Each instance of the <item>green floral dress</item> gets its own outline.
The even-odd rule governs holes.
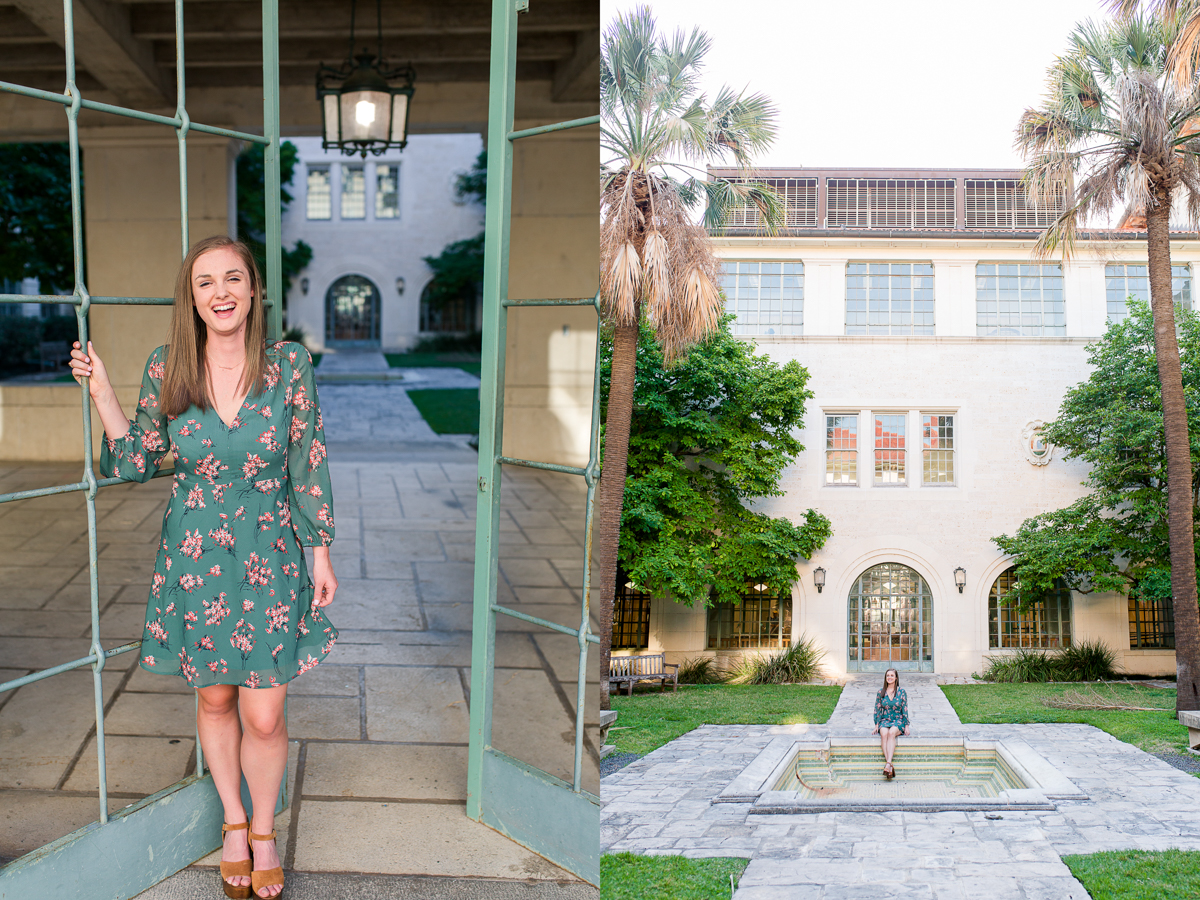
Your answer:
[[[136,416],[123,439],[105,439],[100,465],[102,473],[142,483],[152,477],[169,450],[175,459],[175,474],[156,559],[141,650],[141,667],[153,672],[180,675],[196,688],[225,683],[256,688],[277,686],[316,666],[332,649],[338,633],[319,609],[312,608],[313,591],[302,547],[328,546],[334,539],[331,492],[322,424],[310,355],[302,345],[289,342],[269,345],[262,393],[247,398],[230,426],[212,408],[202,411],[194,405],[178,416],[162,416],[158,405],[167,347],[156,348],[147,362]]]
[[[905,730],[909,725],[909,719],[907,705],[907,698],[904,689],[898,688],[894,697],[888,698],[883,689],[877,695],[874,712],[874,723],[878,728],[896,727]]]

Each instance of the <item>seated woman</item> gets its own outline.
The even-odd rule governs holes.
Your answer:
[[[895,776],[892,760],[898,736],[902,733],[907,736],[909,732],[909,721],[906,692],[899,686],[897,669],[889,668],[885,673],[884,687],[877,694],[874,712],[874,728],[872,734],[879,734],[885,759],[883,774],[889,780]]]

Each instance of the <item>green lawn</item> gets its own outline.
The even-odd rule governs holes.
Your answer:
[[[836,705],[842,688],[835,686],[774,685],[685,685],[676,692],[659,693],[656,688],[630,697],[613,695],[612,708],[620,713],[617,723],[609,730],[608,739],[621,752],[645,754],[704,724],[768,724],[825,723]]]
[[[385,357],[390,367],[456,367],[476,376],[481,376],[481,358],[480,354],[457,352],[446,353],[386,353]]]
[[[1200,897],[1200,851],[1169,850],[1165,851],[1125,851],[1109,851],[1086,855],[1069,855],[1062,858],[1073,874],[1085,887],[1093,900],[1161,900],[1165,898]]]
[[[479,393],[477,388],[467,389],[436,389],[408,391],[408,395],[432,429],[439,434],[479,434]]]
[[[1092,725],[1147,752],[1184,752],[1188,730],[1174,718],[1176,695],[1174,690],[1125,684],[1006,684],[944,685],[942,689],[962,722],[990,724],[1021,723],[1079,723]],[[1046,707],[1039,701],[1044,697],[1060,696],[1065,692],[1087,690],[1097,686],[1105,696],[1110,694],[1134,706],[1160,707],[1162,711],[1092,710],[1071,710]]]
[[[735,885],[749,862],[745,859],[731,858],[690,859],[679,856],[643,856],[627,853],[601,856],[601,900],[718,900],[731,897],[731,876]]]

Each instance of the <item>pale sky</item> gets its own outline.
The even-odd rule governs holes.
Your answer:
[[[1024,163],[1012,147],[1013,132],[1022,111],[1042,99],[1046,69],[1066,47],[1066,39],[1077,22],[1107,16],[1099,0],[934,0],[837,2],[802,0],[650,0],[660,30],[699,27],[714,39],[706,60],[705,92],[712,96],[721,84],[770,96],[780,111],[779,133],[773,148],[755,161],[760,166],[1018,168]],[[617,14],[640,5],[634,0],[601,0],[601,20],[605,29]]]

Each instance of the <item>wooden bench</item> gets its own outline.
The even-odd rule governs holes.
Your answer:
[[[673,690],[677,692],[679,664],[666,664],[664,654],[652,654],[648,655],[611,657],[609,681],[618,685],[619,692],[621,682],[628,683],[627,695],[631,696],[635,682],[646,680],[650,681],[659,680],[661,684],[661,690],[665,692],[665,684],[669,678],[673,683]],[[668,673],[667,669],[675,670]]]
[[[1188,728],[1188,745],[1194,750],[1200,750],[1200,711],[1179,711],[1178,716],[1179,722]]]

